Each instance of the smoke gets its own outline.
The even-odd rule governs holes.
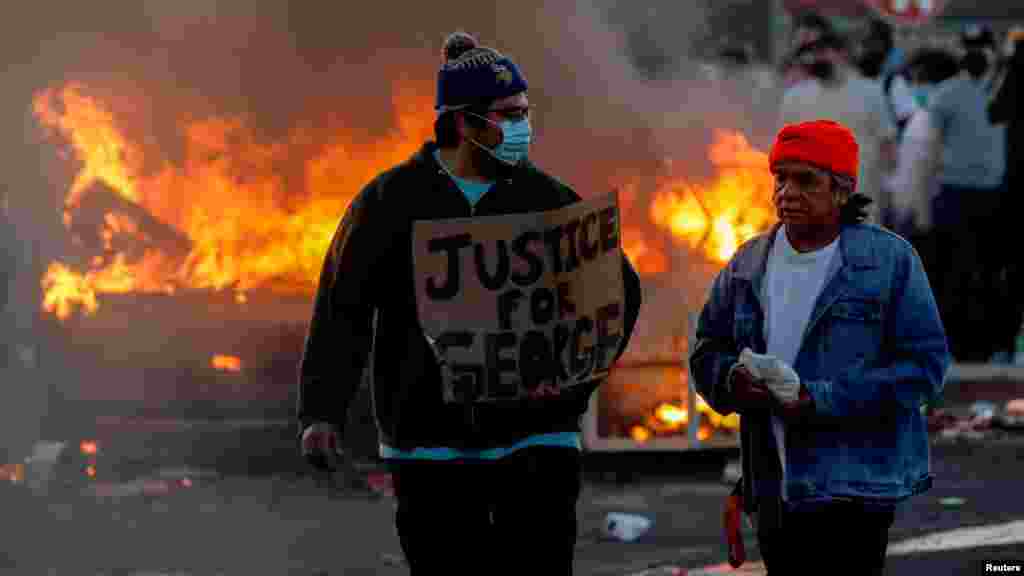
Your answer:
[[[347,129],[374,133],[388,128],[391,120],[387,97],[396,78],[432,89],[443,37],[459,27],[517,59],[531,83],[531,101],[538,107],[536,156],[547,168],[579,186],[584,193],[603,191],[616,170],[602,166],[657,168],[666,156],[686,160],[691,170],[700,170],[711,126],[753,130],[745,109],[734,102],[750,95],[722,93],[722,85],[711,83],[689,57],[707,38],[711,12],[704,2],[651,1],[641,6],[621,0],[562,2],[490,3],[461,0],[443,3],[412,3],[384,0],[352,6],[348,3],[256,3],[234,0],[171,2],[150,0],[70,6],[38,2],[17,20],[7,20],[18,41],[11,52],[25,55],[21,77],[8,84],[23,102],[29,91],[71,79],[80,80],[115,108],[121,121],[137,141],[157,143],[172,160],[179,153],[176,126],[183,115],[242,115],[271,139],[301,125],[322,126],[326,117],[341,119]]]
[[[182,119],[209,116],[240,116],[270,142],[298,128],[343,126],[346,131],[370,138],[390,128],[394,121],[388,97],[396,81],[423,91],[431,102],[442,42],[448,33],[461,28],[517,60],[530,82],[537,140],[532,153],[539,164],[587,196],[602,193],[641,173],[653,179],[671,166],[678,174],[700,176],[711,169],[705,155],[713,128],[739,129],[756,137],[775,120],[770,102],[758,102],[747,84],[710,81],[703,66],[691,58],[700,44],[708,42],[714,3],[653,0],[640,6],[627,0],[492,3],[462,0],[434,4],[380,0],[365,3],[257,2],[246,0],[157,0],[74,3],[40,0],[19,6],[18,16],[8,15],[0,32],[0,59],[5,65],[5,88],[0,98],[0,120],[6,164],[6,189],[14,209],[33,215],[20,221],[18,233],[23,245],[36,244],[43,260],[60,251],[64,239],[59,206],[70,177],[69,167],[41,143],[38,125],[31,116],[31,97],[36,90],[78,80],[113,109],[119,122],[134,141],[159,149],[161,159],[180,159]],[[38,293],[38,273],[27,275],[27,292]],[[296,162],[312,152],[294,151]],[[311,138],[309,148],[323,143]]]

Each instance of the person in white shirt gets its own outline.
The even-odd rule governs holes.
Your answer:
[[[864,222],[867,198],[852,192],[858,175],[858,145],[851,130],[830,120],[822,120],[786,126],[779,133],[768,157],[775,184],[773,199],[780,220],[771,230],[746,242],[717,276],[699,318],[688,360],[695,388],[718,414],[741,413],[741,480],[731,497],[741,497],[743,510],[755,520],[759,550],[770,576],[811,573],[840,560],[842,574],[881,575],[884,571],[889,529],[899,504],[933,486],[922,404],[933,403],[941,392],[950,357],[937,307],[920,259],[904,238]]]
[[[885,102],[881,84],[863,77],[851,64],[845,40],[835,32],[827,32],[799,49],[798,58],[812,78],[788,87],[783,95],[780,108],[778,126],[822,119],[830,119],[849,127],[853,131],[860,146],[859,175],[856,192],[870,198],[873,203],[869,210],[869,222],[879,223],[889,204],[881,192],[882,173],[893,160],[897,129]]]
[[[909,114],[905,131],[898,145],[895,169],[884,184],[890,199],[890,228],[904,236],[914,244],[926,262],[926,269],[932,271],[927,255],[932,251],[926,248],[932,225],[931,203],[938,190],[937,172],[939,161],[939,133],[934,119],[927,107],[929,96],[936,85],[958,74],[958,63],[956,57],[948,51],[928,48],[917,51],[908,63],[907,72],[913,84],[909,87],[914,99],[913,111]]]

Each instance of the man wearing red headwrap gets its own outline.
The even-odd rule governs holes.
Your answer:
[[[850,574],[882,574],[890,526],[898,503],[929,488],[932,481],[922,406],[939,395],[950,360],[945,334],[929,284],[918,255],[903,238],[864,221],[868,199],[854,192],[858,176],[858,144],[851,130],[833,121],[819,120],[784,126],[769,153],[779,222],[770,230],[745,244],[716,278],[699,320],[689,363],[696,388],[719,414],[741,413],[742,491],[745,511],[756,520],[760,551],[770,574],[795,574],[842,559]]]

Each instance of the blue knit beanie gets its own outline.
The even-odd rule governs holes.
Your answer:
[[[449,36],[445,43],[444,52],[445,61],[438,72],[436,110],[440,113],[514,95],[527,90],[527,82],[516,65],[507,57],[492,48],[479,46],[473,37],[463,32],[455,32]]]

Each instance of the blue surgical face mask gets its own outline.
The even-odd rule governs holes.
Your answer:
[[[912,88],[912,94],[915,104],[921,108],[926,108],[930,90],[928,85],[919,85]]]
[[[514,166],[527,158],[529,146],[532,139],[532,130],[528,117],[517,120],[504,120],[500,123],[496,123],[485,117],[474,114],[490,123],[495,124],[500,128],[503,134],[502,142],[492,149],[478,143],[473,139],[469,139],[473,144],[487,152],[497,160],[507,165]]]

